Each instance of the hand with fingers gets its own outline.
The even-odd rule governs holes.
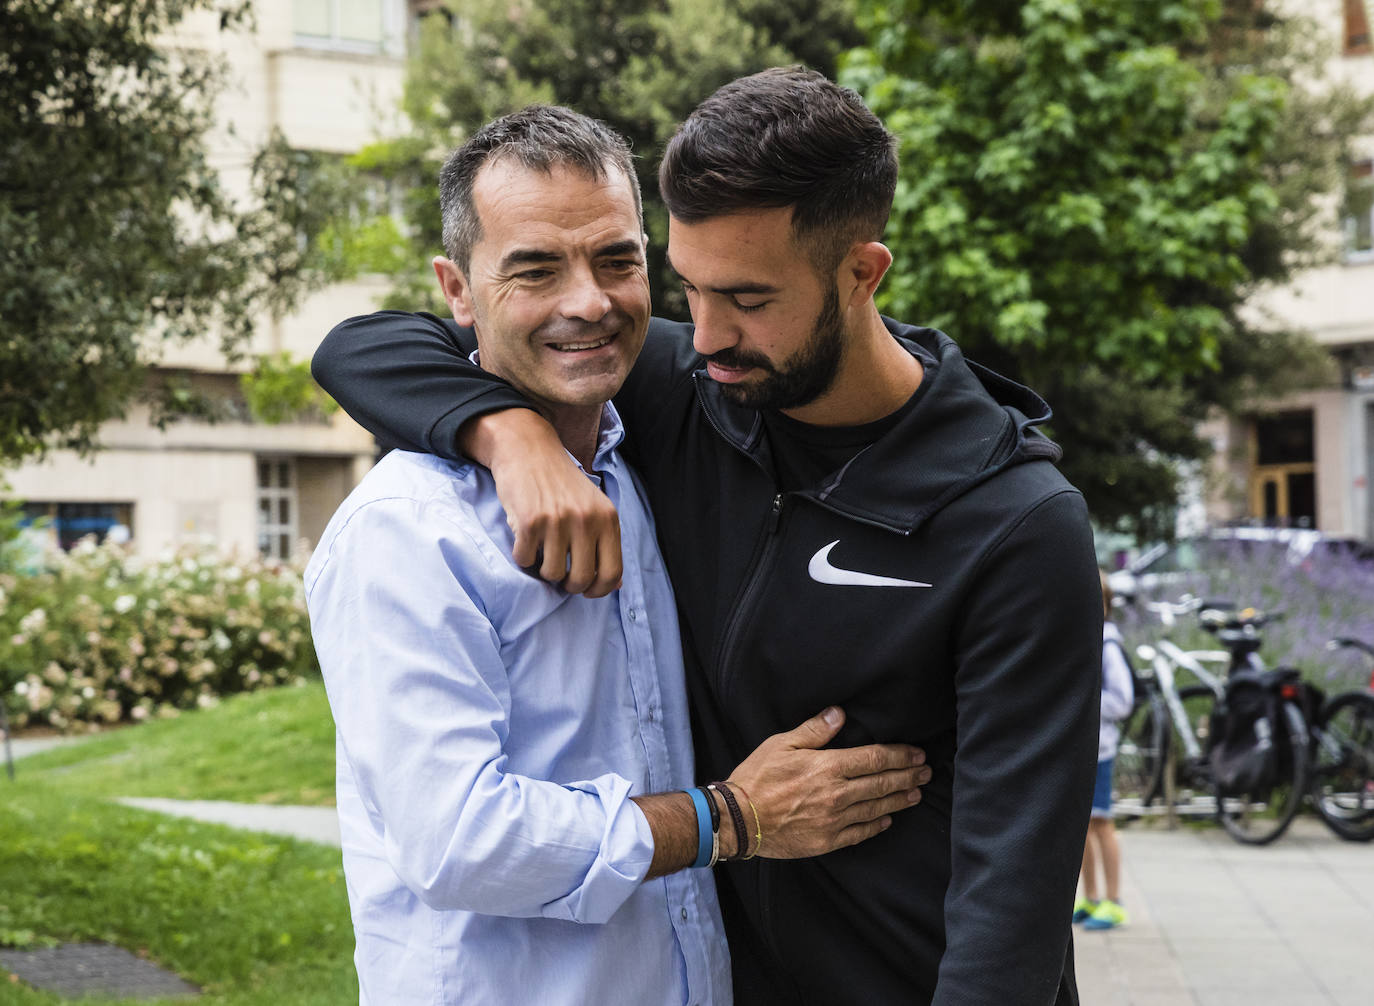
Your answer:
[[[792,730],[766,738],[731,774],[728,780],[753,807],[744,809],[751,836],[755,827],[751,812],[758,813],[757,827],[763,837],[756,854],[767,858],[786,859],[815,856],[864,841],[891,826],[891,815],[920,802],[920,787],[932,778],[922,750],[905,744],[879,744],[832,750],[822,748],[837,735],[845,720],[843,711],[833,706]]]
[[[549,582],[558,583],[567,591],[593,598],[607,595],[619,586],[623,571],[618,513],[607,497],[574,463],[552,426],[540,414],[523,408],[480,416],[466,425],[459,445],[463,453],[488,467],[515,538],[512,555],[516,564]]]

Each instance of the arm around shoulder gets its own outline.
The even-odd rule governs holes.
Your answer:
[[[429,314],[384,311],[348,319],[331,330],[312,357],[313,378],[361,425],[387,445],[457,459],[457,432],[474,417],[502,409],[530,407],[530,403],[505,381],[473,364],[468,358],[476,344],[471,331]]]

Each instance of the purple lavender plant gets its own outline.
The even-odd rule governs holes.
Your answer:
[[[1283,619],[1265,627],[1261,656],[1268,666],[1299,666],[1307,679],[1328,693],[1369,686],[1371,670],[1368,659],[1353,650],[1328,651],[1326,641],[1341,635],[1374,642],[1374,562],[1347,550],[1323,551],[1320,547],[1300,562],[1292,562],[1283,548],[1257,547],[1251,541],[1208,542],[1202,568],[1178,588],[1207,598],[1230,600],[1238,607],[1255,607],[1268,612],[1283,612]],[[1217,649],[1217,641],[1200,628],[1195,619],[1185,618],[1167,631],[1146,607],[1147,600],[1178,600],[1178,596],[1143,595],[1137,603],[1118,610],[1117,619],[1129,643],[1149,642],[1165,634],[1184,649]]]

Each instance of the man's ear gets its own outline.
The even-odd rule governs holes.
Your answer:
[[[852,284],[847,307],[859,307],[871,299],[893,261],[891,252],[882,243],[874,241],[854,244],[841,264],[839,277],[843,285]]]
[[[454,262],[442,256],[436,256],[432,262],[441,292],[456,322],[462,326],[471,327],[474,323],[473,307],[470,287],[466,278]]]

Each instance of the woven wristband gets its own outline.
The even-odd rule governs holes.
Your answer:
[[[711,816],[707,806],[708,801],[699,789],[685,791],[694,804],[698,828],[698,843],[696,860],[692,863],[692,868],[704,868],[711,864],[713,857],[714,834],[711,827]]]
[[[748,852],[749,843],[747,826],[737,799],[727,783],[723,782],[716,782],[711,784],[711,788],[719,792],[724,800],[734,827],[736,838],[736,855],[731,859],[743,859]]]

